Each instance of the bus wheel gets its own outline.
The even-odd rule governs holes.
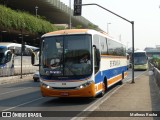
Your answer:
[[[102,92],[96,97],[103,97],[107,90],[107,84],[105,79],[102,84]]]
[[[101,96],[104,96],[105,92],[105,83],[103,81],[102,85],[102,89]]]

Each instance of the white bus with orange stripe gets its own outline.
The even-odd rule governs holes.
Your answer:
[[[109,87],[119,82],[122,83],[122,81],[127,75],[127,65],[126,50],[124,45],[114,40],[106,34],[101,33],[94,30],[86,29],[71,29],[65,30],[56,31],[45,34],[42,36],[40,58],[40,80],[41,84],[40,87],[42,96],[57,97],[94,97],[99,95],[103,96],[107,89]],[[34,65],[34,59],[32,59],[33,63]]]

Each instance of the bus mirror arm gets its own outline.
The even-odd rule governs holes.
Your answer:
[[[100,53],[99,49],[96,49],[96,57],[98,62],[100,62]]]
[[[94,46],[92,47],[96,49],[96,45],[92,45]]]
[[[33,52],[31,55],[31,63],[33,66],[35,62],[35,58]]]

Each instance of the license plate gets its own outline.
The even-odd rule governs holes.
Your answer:
[[[62,91],[61,96],[69,96],[68,92],[63,92]]]

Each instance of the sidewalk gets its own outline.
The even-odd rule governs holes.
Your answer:
[[[160,97],[159,90],[153,77],[154,76],[148,76],[148,71],[136,79],[134,84],[129,83],[125,83],[120,89],[107,100],[103,102],[94,112],[95,115],[96,113],[95,111],[106,111],[104,112],[111,111],[125,111],[127,112],[132,111],[130,112],[134,111],[138,113],[140,111],[160,111]],[[90,117],[83,118],[85,120],[126,120],[160,120],[160,118],[156,117],[115,117],[91,117],[93,115],[92,113],[89,115]],[[125,112],[124,113],[125,115]]]
[[[26,75],[22,75],[22,79],[21,80],[21,75],[13,76],[4,77],[0,77],[0,85],[3,84],[15,83],[16,82],[25,81],[26,79],[26,81],[30,79],[31,80],[33,80],[33,74],[28,74]]]

